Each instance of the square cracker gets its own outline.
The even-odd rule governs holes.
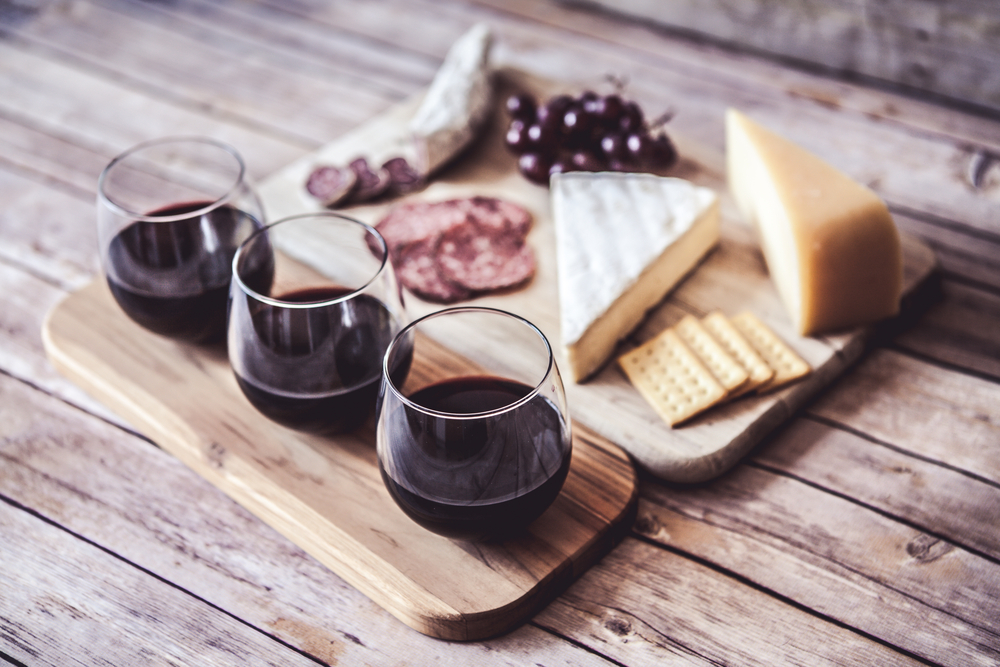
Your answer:
[[[686,347],[674,330],[668,329],[641,346],[621,356],[618,360],[620,366],[643,397],[670,426],[675,426],[722,400],[726,395],[726,391],[692,351]]]
[[[731,323],[748,341],[775,372],[774,378],[757,389],[758,393],[768,392],[776,389],[802,377],[811,371],[809,364],[803,359],[752,313],[745,312],[731,318]]]
[[[774,377],[775,372],[746,339],[721,312],[716,311],[703,318],[701,322],[704,327],[719,344],[748,372],[749,380],[730,395],[730,399],[751,391],[770,381]]]
[[[692,315],[687,315],[672,328],[691,351],[695,353],[716,379],[726,389],[727,394],[731,395],[749,380],[749,372],[724,349],[702,325],[700,321]]]

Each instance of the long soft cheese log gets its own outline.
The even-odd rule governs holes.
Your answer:
[[[757,226],[769,272],[795,326],[801,335],[811,335],[878,320],[898,313],[902,284],[902,262],[899,235],[887,207],[874,192],[795,144],[767,130],[732,108],[726,113],[727,168],[730,189],[741,212]]]
[[[614,351],[616,344],[640,323],[648,310],[660,302],[718,242],[720,233],[718,199],[714,192],[678,178],[659,177],[651,174],[574,172],[554,175],[550,183],[556,238],[561,337],[572,380],[579,383],[599,369]]]

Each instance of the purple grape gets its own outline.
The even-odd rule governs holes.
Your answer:
[[[650,139],[648,135],[639,133],[632,133],[626,136],[625,143],[629,160],[637,164],[645,163],[649,154]]]
[[[609,160],[624,160],[628,157],[628,152],[623,135],[616,133],[612,133],[602,137],[600,143],[601,153]]]
[[[644,121],[644,117],[641,108],[633,101],[629,101],[624,104],[619,123],[621,129],[625,132],[637,132],[641,131]]]
[[[519,157],[518,164],[519,169],[524,176],[529,180],[540,185],[548,185],[549,171],[551,164],[550,160],[543,156],[537,153],[524,153]]]
[[[591,172],[600,171],[606,167],[605,162],[589,152],[583,151],[578,151],[572,155],[572,163],[575,168],[583,171],[587,171]]]
[[[522,120],[515,118],[511,123],[506,133],[504,141],[508,149],[515,154],[519,154],[528,150],[530,144],[528,136],[527,128]]]
[[[678,155],[675,148],[667,135],[664,134],[654,137],[650,140],[648,149],[647,158],[649,162],[653,167],[663,169],[672,167],[676,163]]]
[[[506,106],[508,112],[512,118],[521,120],[526,122],[530,122],[534,120],[536,116],[536,103],[533,97],[526,94],[518,94],[507,97]]]

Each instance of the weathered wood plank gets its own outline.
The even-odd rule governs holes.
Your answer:
[[[61,666],[90,664],[147,665],[188,664],[314,666],[315,661],[174,586],[18,508],[0,501],[0,563],[0,591],[0,650],[21,664]],[[341,638],[337,644],[346,647],[350,643]]]
[[[895,445],[885,446],[856,435],[806,419],[800,419],[792,423],[776,438],[753,455],[752,461],[771,470],[776,470],[878,510],[916,527],[929,535],[938,536],[922,542],[935,552],[948,547],[937,544],[940,539],[1000,561],[1000,537],[995,526],[997,509],[1000,505],[1000,484],[991,483],[945,466],[897,450]],[[989,464],[996,460],[998,439],[984,446],[978,462]],[[911,551],[922,547],[916,544]]]
[[[640,22],[609,21],[607,14],[593,11],[582,2],[575,8],[568,3],[538,3],[531,0],[474,0],[476,4],[518,17],[528,25],[566,30],[606,42],[636,58],[646,53],[669,60],[669,69],[700,73],[701,77],[731,79],[736,87],[772,92],[776,97],[789,97],[843,113],[865,116],[875,122],[902,125],[922,134],[935,134],[947,139],[980,145],[992,151],[1000,150],[1000,138],[995,129],[996,120],[988,115],[962,112],[942,105],[939,100],[903,94],[867,83],[857,83],[785,62],[776,62],[771,58],[750,56],[698,39],[670,38],[655,26]]]
[[[939,262],[940,268],[946,277],[974,283],[982,289],[1000,294],[1000,239],[991,234],[977,233],[973,230],[967,230],[945,222],[936,223],[927,219],[921,219],[896,210],[893,215],[895,222],[901,230],[919,237],[932,248]]]
[[[1000,384],[945,369],[902,354],[886,350],[876,350],[809,407],[808,413],[843,425],[913,455],[1000,485]],[[911,335],[921,331],[918,327]]]
[[[129,146],[157,137],[180,134],[208,135],[229,143],[242,153],[251,176],[259,178],[288,163],[313,144],[292,144],[286,140],[265,135],[255,128],[247,128],[203,109],[192,108],[184,101],[146,90],[138,90],[127,82],[116,81],[105,72],[96,71],[71,58],[63,59],[25,44],[16,38],[0,40],[0,80],[5,81],[4,94],[0,99],[0,116],[21,123],[30,118],[29,127],[106,155],[108,160]]]
[[[725,43],[807,63],[827,71],[859,74],[934,92],[1000,111],[1000,52],[995,45],[995,36],[1000,29],[1000,20],[991,6],[976,0],[952,0],[946,4],[925,0],[793,0],[766,1],[762,0],[690,1],[651,3],[642,0],[575,0],[575,4],[600,7],[642,21],[694,32]]]
[[[1000,611],[1000,565],[856,504],[790,478],[743,465],[711,484],[695,488],[645,487],[636,530],[651,539],[710,562],[790,600],[912,654],[945,666],[992,665],[1000,658],[1000,629],[995,625]],[[783,431],[770,446],[779,447],[787,436]]]
[[[769,596],[766,592],[677,554],[636,540],[628,540],[537,617],[535,622],[605,654],[624,665],[778,665],[914,665],[918,662],[875,641]],[[726,537],[709,528],[699,538],[714,543],[725,541]]]
[[[123,420],[56,371],[46,359],[41,339],[41,329],[46,313],[67,295],[64,291],[19,269],[0,262],[0,289],[5,295],[0,313],[0,371],[23,380],[40,389],[106,420],[124,426]]]
[[[942,287],[944,299],[933,306],[920,320],[917,326],[899,335],[895,340],[895,344],[904,349],[996,379],[1000,380],[1000,319],[1000,294],[991,293],[952,281],[944,281]]]
[[[540,659],[551,665],[603,665],[605,660],[528,624],[507,635],[484,642],[456,644],[433,640],[407,628],[338,577],[166,453],[114,427],[86,415],[9,378],[0,376],[0,496],[28,508],[117,556],[92,574],[78,571],[80,596],[99,583],[105,572],[140,568],[253,627],[328,664],[398,664],[400,660],[423,665],[446,659],[466,664],[508,664]],[[28,566],[35,545],[15,554],[0,552],[0,562]],[[22,613],[5,609],[0,616],[24,623]],[[58,641],[72,641],[73,634],[55,632]],[[72,598],[75,589],[67,583],[66,595]],[[148,592],[154,603],[163,594]],[[53,558],[71,558],[72,550]],[[113,664],[140,664],[121,659]]]
[[[184,104],[304,145],[314,141],[329,140],[406,95],[405,85],[387,86],[345,66],[332,67],[321,59],[302,57],[298,51],[278,50],[265,40],[252,40],[228,27],[225,15],[200,18],[196,21],[156,5],[110,2],[111,11],[101,3],[75,2],[71,12],[61,11],[58,5],[49,5],[34,18],[17,27],[17,35],[49,58],[69,58],[83,68],[94,69],[107,78],[121,81],[134,89],[147,91],[153,96],[184,100]]]

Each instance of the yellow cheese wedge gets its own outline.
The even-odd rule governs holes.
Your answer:
[[[872,191],[804,149],[758,125],[737,110],[729,109],[726,115],[727,169],[730,189],[742,214],[752,221],[758,229],[767,266],[787,310],[800,335],[811,335],[874,321],[898,313],[902,284],[902,262],[899,235],[885,204]]]

